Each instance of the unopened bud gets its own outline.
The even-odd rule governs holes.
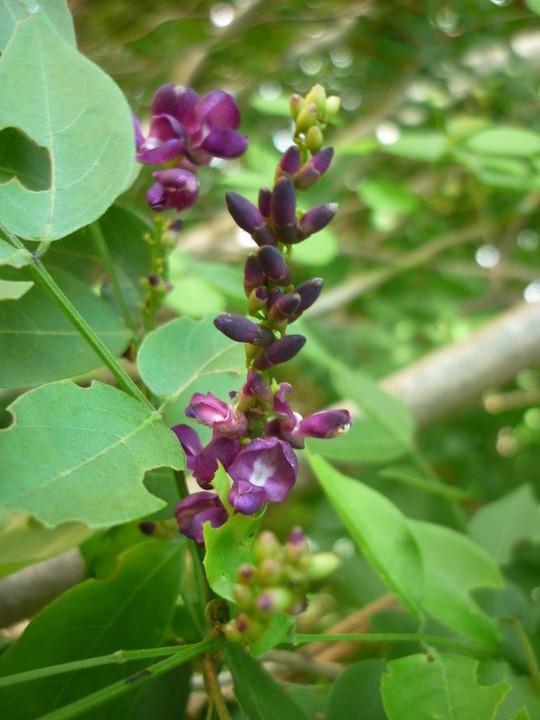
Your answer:
[[[230,192],[226,194],[226,201],[228,209],[233,219],[238,226],[250,234],[257,244],[261,246],[266,244],[275,245],[276,243],[272,230],[266,223],[264,218],[257,207],[246,198],[234,192]]]
[[[326,110],[326,105],[327,97],[326,92],[323,86],[319,84],[315,84],[307,94],[305,98],[306,103],[311,103],[315,104],[320,114],[324,114]]]
[[[296,235],[296,194],[293,183],[289,177],[282,176],[275,183],[272,195],[272,218],[274,222],[279,239],[285,243],[289,243],[293,242]]]
[[[260,562],[258,568],[260,581],[263,586],[270,586],[279,585],[283,577],[283,568],[281,563],[274,557],[267,557]]]
[[[306,341],[305,337],[301,335],[288,335],[279,339],[261,351],[254,360],[252,366],[254,370],[267,370],[277,365],[290,360],[297,355],[304,345]]]
[[[257,564],[267,558],[274,557],[280,553],[281,546],[277,538],[274,533],[268,530],[263,530],[258,536],[255,542],[253,551],[254,559]]]
[[[301,302],[297,312],[303,312],[314,304],[321,292],[323,284],[323,278],[313,278],[299,284],[295,289],[294,292],[300,296]]]
[[[219,316],[214,319],[214,324],[217,329],[232,340],[239,342],[247,343],[258,346],[270,345],[274,340],[273,334],[267,329],[257,324],[242,316],[228,313]]]
[[[248,299],[248,313],[253,316],[258,316],[259,312],[265,308],[268,300],[268,289],[263,286],[252,289]]]
[[[309,161],[305,163],[295,175],[293,181],[296,188],[304,190],[309,189],[327,170],[331,163],[334,152],[332,147],[328,147],[315,154]]]
[[[253,593],[247,585],[243,584],[236,584],[233,588],[233,594],[234,600],[239,609],[246,612],[251,611],[255,605],[255,598]]]
[[[329,224],[337,212],[338,206],[336,203],[325,203],[317,206],[310,210],[302,217],[298,221],[297,226],[298,230],[297,235],[297,241],[302,240],[319,231]]]
[[[249,585],[255,583],[257,580],[257,570],[254,565],[246,563],[241,565],[240,565],[237,571],[237,578],[240,583],[248,584]]]
[[[278,298],[273,304],[269,312],[269,317],[275,322],[280,323],[294,317],[298,311],[301,301],[301,297],[297,292],[285,294]]]
[[[281,587],[274,587],[262,592],[257,601],[257,608],[265,613],[278,612],[285,612],[295,603],[295,598],[289,590]]]
[[[324,580],[333,574],[341,565],[341,560],[337,555],[331,552],[318,552],[311,556],[311,560],[307,569],[307,576],[309,580],[314,582]]]
[[[263,286],[266,282],[266,277],[262,268],[261,267],[256,253],[250,253],[246,260],[244,268],[244,287],[245,293],[249,296],[253,289]]]
[[[279,249],[271,246],[264,246],[259,249],[257,256],[260,266],[267,277],[278,285],[283,286],[291,284],[291,273],[289,267],[285,258]]]
[[[295,175],[300,168],[301,159],[299,148],[295,145],[293,145],[287,149],[280,160],[278,167],[278,178],[283,174],[287,176]]]
[[[290,107],[291,115],[294,121],[298,116],[298,115],[305,106],[305,100],[298,94],[293,94],[290,98]]]
[[[299,113],[296,119],[296,131],[300,133],[306,133],[309,129],[311,127],[317,124],[318,120],[318,111],[314,102],[306,105]]]
[[[261,214],[264,218],[270,218],[271,214],[271,209],[272,193],[270,189],[266,187],[264,187],[259,190],[258,201],[258,207]]]
[[[341,104],[341,100],[339,96],[334,95],[328,96],[326,101],[325,108],[327,116],[332,116],[336,115],[339,111]]]
[[[310,127],[306,135],[306,144],[308,149],[310,153],[315,154],[319,152],[323,146],[324,138],[322,131],[318,125],[313,125],[315,126]]]

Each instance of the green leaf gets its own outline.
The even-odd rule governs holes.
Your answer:
[[[0,576],[14,571],[26,565],[40,561],[58,554],[78,545],[89,537],[92,532],[85,524],[72,522],[64,523],[53,529],[46,528],[26,513],[4,510],[0,510]]]
[[[141,346],[138,357],[139,371],[144,382],[155,395],[175,399],[201,376],[223,373],[234,373],[239,375],[245,372],[245,359],[244,346],[228,339],[217,330],[213,324],[212,318],[208,317],[198,323],[188,318],[178,318],[149,334]]]
[[[36,0],[4,0],[0,5],[0,52],[4,49],[15,30],[19,22],[26,19],[41,9],[46,13],[56,29],[67,42],[75,46],[76,42],[73,21],[64,0],[45,0],[39,4]]]
[[[472,518],[469,523],[469,533],[491,556],[499,564],[505,564],[510,561],[514,546],[521,540],[529,540],[533,542],[540,540],[540,505],[533,492],[530,485],[523,485],[513,492],[505,496],[483,506]]]
[[[428,655],[412,655],[388,662],[388,670],[382,680],[382,691],[384,707],[390,720],[473,720],[493,720],[497,709],[509,689],[509,685],[505,682],[487,686],[480,685],[477,679],[478,661],[461,655],[439,653],[432,650]]]
[[[526,4],[528,8],[537,14],[540,15],[540,0],[526,0]]]
[[[420,553],[413,534],[408,527],[407,520],[393,504],[383,496],[360,482],[340,473],[320,457],[309,456],[310,463],[330,502],[340,517],[353,540],[383,581],[400,599],[406,608],[416,617],[422,617],[420,601],[422,594],[423,572]]]
[[[48,666],[107,654],[120,650],[156,647],[163,643],[171,620],[180,585],[184,543],[180,541],[147,541],[126,552],[121,558],[117,572],[103,580],[90,579],[70,590],[49,605],[36,616],[19,639],[0,660],[0,675],[4,676]],[[96,667],[89,671],[65,674],[32,682],[30,693],[25,686],[2,689],[2,707],[11,720],[30,720],[133,673],[140,665],[120,663],[116,666]],[[126,705],[114,702],[114,709],[106,705],[97,716],[103,720],[128,716],[127,712],[137,698],[132,695],[125,698]]]
[[[436,132],[422,131],[403,132],[397,140],[392,144],[381,146],[381,150],[387,153],[400,156],[414,160],[430,162],[435,162],[442,159],[448,150],[448,140],[445,135]]]
[[[372,418],[360,417],[354,419],[352,426],[346,433],[331,440],[310,438],[306,440],[306,447],[313,453],[332,461],[347,463],[369,463],[387,462],[403,456],[404,452],[403,442],[399,440],[380,423]]]
[[[0,127],[16,129],[50,154],[52,166],[51,186],[47,191],[33,192],[16,179],[0,185],[0,200],[4,224],[14,233],[29,240],[58,239],[98,218],[132,180],[134,168],[133,132],[130,108],[115,83],[94,64],[82,55],[58,33],[45,12],[40,10],[17,22],[14,33],[0,60],[0,82],[3,88],[2,104],[0,108]]]
[[[0,432],[0,455],[3,459],[3,471],[0,481],[0,503],[8,508],[22,510],[35,516],[48,526],[71,520],[82,521],[94,528],[126,522],[158,510],[164,504],[145,490],[142,481],[145,472],[156,467],[169,466],[179,469],[183,464],[182,452],[175,436],[162,422],[157,413],[113,387],[95,381],[90,388],[81,388],[67,381],[40,387],[21,396],[9,407],[15,419],[9,428]]]
[[[44,290],[36,284],[20,300],[2,302],[0,308],[0,387],[22,387],[87,373],[102,367],[102,362]],[[88,287],[66,273],[54,271],[53,276],[64,292],[68,295],[75,306],[114,355],[119,356],[127,346],[131,335],[110,307],[92,292]]]
[[[18,268],[24,267],[30,263],[32,259],[31,253],[26,250],[16,248],[0,238],[0,266],[7,265]]]
[[[33,287],[34,283],[30,281],[26,282],[24,281],[20,282],[0,279],[0,301],[13,300],[18,300],[22,297]]]
[[[224,648],[223,653],[225,661],[232,674],[235,694],[242,709],[249,720],[297,720],[301,715],[301,710],[288,696],[283,689],[265,669],[240,646],[229,645]]]
[[[515,156],[526,158],[540,152],[540,134],[524,128],[501,125],[486,129],[476,133],[463,141],[463,145],[469,149],[482,154],[509,157]]]
[[[383,210],[388,213],[400,215],[407,215],[415,211],[419,205],[419,199],[406,185],[392,181],[386,180],[369,179],[362,182],[358,189],[359,197],[368,208],[379,210]]]
[[[509,683],[511,687],[497,713],[495,720],[540,720],[540,701],[537,688],[530,676],[519,675],[506,663],[494,661],[493,666],[494,672],[490,673],[488,668],[487,678],[494,676],[492,682],[503,680]],[[486,678],[485,672],[482,678]]]
[[[339,254],[339,243],[337,237],[331,228],[327,227],[312,237],[301,243],[294,246],[291,256],[295,264],[300,266],[315,267],[320,267],[325,266],[332,262]]]
[[[214,529],[209,522],[204,524],[205,553],[204,564],[209,584],[216,594],[233,602],[232,586],[237,582],[237,572],[240,565],[252,562],[251,547],[260,528],[261,516],[248,516],[237,513],[230,516],[223,526]]]
[[[325,720],[369,720],[388,720],[383,707],[380,688],[382,675],[385,669],[385,664],[382,660],[374,659],[360,661],[352,664],[335,681],[329,696]]]
[[[503,581],[496,565],[486,553],[466,536],[448,528],[424,522],[409,520],[409,527],[420,550],[424,569],[424,580],[421,604],[427,612],[459,633],[493,645],[499,640],[496,622],[487,616],[470,596],[470,591],[479,587],[502,587]]]

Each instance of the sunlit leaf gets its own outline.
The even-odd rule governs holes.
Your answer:
[[[19,23],[37,12],[40,8],[45,12],[60,35],[69,43],[75,46],[75,35],[72,18],[65,0],[46,0],[40,3],[36,0],[4,0],[0,5],[0,51],[6,47],[8,41]]]
[[[133,133],[130,109],[120,91],[110,78],[81,54],[58,33],[48,16],[36,2],[37,11],[18,21],[10,41],[0,60],[0,79],[3,89],[3,100],[0,109],[0,127],[14,128],[50,153],[52,172],[50,189],[35,193],[15,179],[0,185],[0,199],[4,224],[14,233],[30,240],[58,239],[98,218],[131,181],[134,169]],[[39,154],[36,150],[36,162],[41,162]]]
[[[417,654],[391,661],[388,665],[388,669],[382,680],[382,691],[384,707],[390,720],[431,720],[435,717],[439,720],[493,720],[496,711],[509,689],[508,683],[502,682],[487,686],[482,685],[477,681],[478,660],[459,655],[432,651],[425,655]]]
[[[528,129],[502,125],[479,131],[466,139],[463,144],[469,149],[482,154],[501,156],[529,157],[540,152],[540,134]]]
[[[32,256],[30,252],[24,249],[19,249],[14,247],[0,238],[0,266],[7,265],[18,268],[28,265],[32,261]]]
[[[166,466],[181,468],[183,463],[180,447],[173,433],[162,422],[158,414],[114,387],[95,382],[90,388],[81,388],[67,381],[40,387],[19,397],[10,407],[15,420],[9,428],[0,432],[0,454],[4,460],[0,482],[0,503],[9,508],[22,510],[35,516],[48,526],[72,520],[83,521],[93,528],[126,522],[158,510],[164,504],[145,490],[142,481],[145,472],[155,467]]]
[[[422,559],[413,534],[408,527],[407,520],[391,502],[379,493],[360,482],[342,474],[318,456],[310,457],[310,463],[330,502],[343,522],[348,532],[368,561],[390,590],[394,592],[413,615],[420,617],[423,579]]]

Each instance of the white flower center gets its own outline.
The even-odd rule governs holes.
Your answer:
[[[256,486],[263,487],[268,479],[273,475],[273,466],[266,463],[260,458],[258,458],[254,461],[252,474],[250,478],[250,483]]]

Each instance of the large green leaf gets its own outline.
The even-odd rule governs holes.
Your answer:
[[[242,709],[249,720],[296,720],[302,716],[300,708],[293,702],[270,674],[262,667],[258,661],[250,656],[242,646],[229,645],[223,651],[225,661],[232,674],[235,694]]]
[[[465,140],[464,144],[468,149],[483,154],[499,156],[514,156],[527,158],[534,154],[540,153],[540,134],[525,128],[500,125],[500,126],[488,128],[474,134]]]
[[[383,676],[382,685],[383,702],[389,720],[472,720],[493,720],[497,709],[510,687],[506,681],[487,686],[479,684],[477,679],[478,661],[461,655],[447,654],[432,651],[425,655],[417,654],[391,661],[388,665],[388,672]]]
[[[154,647],[162,644],[171,620],[179,589],[182,572],[183,542],[146,541],[129,550],[121,557],[119,567],[113,575],[103,580],[90,579],[70,590],[48,606],[35,617],[18,641],[7,651],[0,661],[0,675],[4,676],[61,663],[109,654],[114,651]],[[2,690],[2,709],[11,720],[30,720],[131,674],[141,665],[119,664],[115,666],[98,667],[82,672],[65,674],[32,683],[31,693],[23,684]],[[111,706],[104,705],[96,716],[103,720],[128,716],[127,711],[138,699],[131,695]]]
[[[58,239],[98,218],[121,192],[127,188],[134,171],[133,129],[129,106],[114,82],[59,34],[45,11],[38,9],[17,22],[12,36],[0,60],[0,82],[3,89],[0,110],[0,128],[15,128],[50,154],[52,174],[50,188],[37,192],[29,190],[16,177],[0,185],[0,201],[3,223],[14,233],[30,240]],[[9,155],[10,147],[5,146],[0,154]],[[42,156],[36,151],[36,164]]]
[[[310,463],[329,500],[360,550],[388,587],[394,592],[413,615],[420,617],[423,577],[422,559],[414,536],[408,526],[406,519],[394,505],[382,495],[360,482],[342,474],[318,456],[309,456]]]
[[[329,695],[327,710],[325,716],[326,720],[374,720],[388,720],[383,708],[380,688],[382,675],[385,669],[385,663],[378,659],[369,659],[353,663],[336,680]]]
[[[513,547],[521,540],[529,540],[533,542],[540,540],[540,505],[529,485],[523,485],[512,493],[485,505],[474,515],[469,524],[469,531],[471,535],[491,556],[498,564],[504,564],[510,561]]]
[[[14,247],[0,238],[0,265],[9,265],[13,267],[19,268],[29,264],[32,259],[31,253],[24,249],[19,249]]]
[[[199,322],[186,318],[179,318],[159,328],[147,336],[139,351],[138,362],[142,379],[152,392],[158,396],[174,399],[178,397],[196,380],[202,376],[223,373],[241,374],[245,369],[245,361],[244,346],[228,339],[215,328],[211,316]]]
[[[130,521],[157,510],[165,504],[145,490],[142,481],[145,472],[155,467],[166,466],[181,468],[183,463],[180,447],[173,433],[162,422],[158,414],[114,387],[95,382],[90,388],[80,388],[67,380],[38,388],[23,395],[10,406],[15,421],[9,428],[0,432],[0,455],[4,461],[0,481],[0,503],[8,508],[23,510],[35,516],[48,526],[71,520],[83,521],[93,528]]]
[[[87,373],[102,367],[103,363],[44,290],[35,284],[20,300],[0,303],[0,387],[22,387]],[[66,273],[55,270],[53,276],[81,314],[101,338],[113,355],[120,356],[128,344],[131,334],[112,309],[86,286]]]
[[[502,587],[503,581],[498,569],[492,559],[466,536],[446,527],[419,521],[409,521],[409,526],[421,553],[424,567],[424,581],[422,597],[422,605],[425,610],[457,632],[487,643],[496,643],[498,639],[496,623],[484,613],[470,595],[471,590],[480,587]]]
[[[75,34],[72,19],[66,4],[65,0],[43,0],[39,3],[35,0],[3,0],[0,4],[0,52],[4,49],[15,30],[19,22],[33,15],[40,7],[46,13],[57,30],[68,43],[75,45]]]

